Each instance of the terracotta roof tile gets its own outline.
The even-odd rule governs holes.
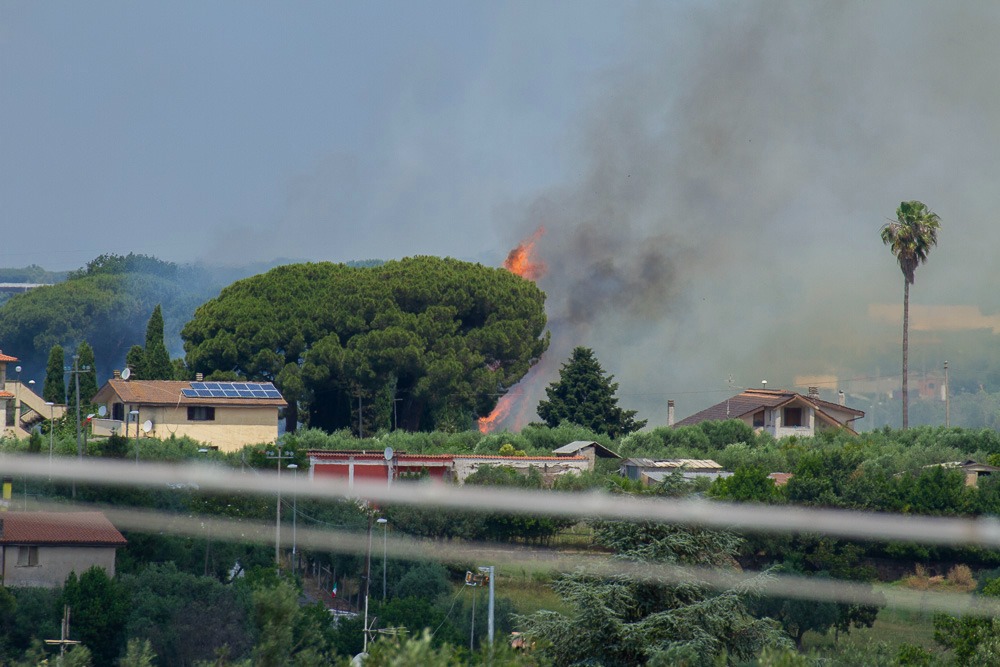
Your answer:
[[[285,407],[288,403],[283,399],[240,398],[191,398],[183,396],[181,389],[191,389],[191,383],[186,381],[146,380],[133,380],[111,379],[103,386],[94,398],[93,402],[102,403],[110,399],[112,394],[117,395],[121,402],[126,403],[153,405],[186,405],[237,406],[270,407]]]
[[[828,411],[838,410],[863,417],[865,412],[796,393],[792,391],[782,390],[748,389],[739,394],[677,422],[674,426],[690,426],[706,421],[738,419],[766,408],[774,408],[798,400],[806,404],[812,404],[830,423],[840,423],[835,419],[829,416]]]
[[[0,363],[7,362],[16,362],[20,360],[15,357],[5,354],[0,351]]]
[[[75,544],[124,546],[127,542],[125,538],[101,512],[0,512],[0,544]]]

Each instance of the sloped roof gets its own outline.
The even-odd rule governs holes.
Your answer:
[[[815,408],[820,417],[831,423],[851,428],[848,425],[833,417],[828,413],[835,410],[855,415],[855,418],[863,417],[865,412],[791,391],[782,390],[748,389],[739,394],[677,422],[674,426],[686,426],[708,421],[739,419],[763,409],[779,407],[794,402],[802,402]]]
[[[722,470],[722,466],[713,460],[684,459],[686,458],[657,460],[646,458],[631,458],[626,460],[626,465],[633,465],[640,468],[661,469],[717,470]]]
[[[7,355],[0,351],[0,363],[10,363],[19,361],[19,359],[13,356]]]
[[[0,398],[14,398],[15,396],[13,393],[1,390],[0,391]]]
[[[0,513],[0,544],[63,545],[97,545],[124,546],[128,542],[102,512],[21,512],[11,511]]]
[[[288,403],[283,399],[245,398],[223,398],[187,397],[182,394],[182,389],[190,389],[192,383],[185,381],[147,380],[125,380],[116,378],[108,381],[91,400],[95,403],[103,403],[115,396],[123,403],[144,405],[187,406],[201,405],[208,406],[286,407]]]
[[[595,449],[595,456],[602,458],[621,458],[619,455],[599,443],[592,441],[573,441],[554,450],[552,453],[558,456],[565,456],[577,454],[581,450],[592,445]]]

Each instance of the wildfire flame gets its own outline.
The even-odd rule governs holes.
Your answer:
[[[486,434],[496,429],[500,421],[507,417],[516,401],[523,392],[523,387],[516,386],[509,392],[501,397],[496,406],[489,416],[478,419],[478,426],[481,433]]]
[[[522,241],[513,249],[509,253],[504,263],[504,268],[518,276],[534,281],[544,276],[547,269],[546,265],[536,258],[535,246],[537,242],[545,232],[544,226],[540,226],[529,238]],[[486,434],[496,429],[500,422],[506,418],[525,390],[525,384],[519,384],[500,398],[496,406],[489,416],[483,417],[478,420],[478,425],[480,432]],[[518,413],[518,423],[524,420],[525,406],[522,406]]]
[[[545,232],[545,228],[541,225],[530,237],[521,242],[513,249],[509,253],[504,263],[504,268],[518,276],[534,281],[542,277],[546,273],[547,266],[535,257],[535,244]]]

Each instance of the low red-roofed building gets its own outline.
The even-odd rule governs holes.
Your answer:
[[[0,513],[0,569],[3,585],[25,587],[60,587],[71,572],[80,574],[94,566],[102,567],[110,576],[114,576],[116,549],[127,544],[126,540],[102,512],[25,512],[10,511]]]

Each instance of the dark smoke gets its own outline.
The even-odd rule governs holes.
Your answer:
[[[667,398],[676,398],[678,419],[719,400],[742,386],[792,387],[797,376],[831,374],[851,393],[850,378],[899,373],[874,364],[897,357],[899,331],[866,315],[870,303],[899,303],[903,283],[895,261],[878,240],[878,230],[903,199],[923,199],[944,220],[939,247],[918,271],[912,297],[917,303],[976,304],[991,313],[1000,299],[989,289],[1000,266],[990,257],[998,239],[991,200],[998,174],[1000,100],[999,8],[987,5],[761,2],[717,5],[668,16],[654,5],[637,9],[635,39],[622,51],[621,65],[608,73],[600,101],[589,111],[577,144],[576,179],[525,202],[516,215],[501,222],[522,238],[541,223],[548,229],[538,248],[550,271],[538,283],[547,293],[553,342],[526,400],[536,403],[575,344],[593,347],[606,369],[618,377],[623,406],[637,409],[654,425],[665,423]],[[924,359],[929,367],[956,353],[925,337]]]

